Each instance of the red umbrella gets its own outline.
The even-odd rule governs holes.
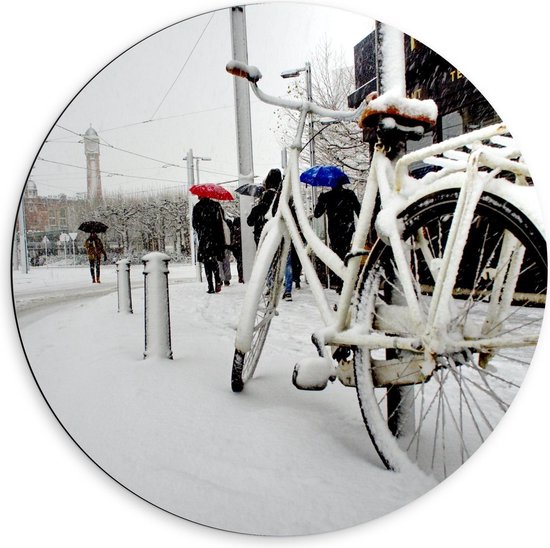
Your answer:
[[[220,185],[212,183],[205,183],[191,186],[189,190],[191,193],[199,197],[205,197],[214,199],[219,200],[224,200],[229,201],[234,199],[233,195],[226,189]]]

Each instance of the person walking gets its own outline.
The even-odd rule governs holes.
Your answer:
[[[268,219],[267,217],[270,211],[276,197],[279,191],[282,180],[282,175],[279,169],[273,167],[268,173],[264,182],[265,189],[260,198],[258,203],[252,208],[247,218],[247,225],[253,227],[253,234],[256,245],[258,245],[262,230]]]
[[[100,283],[100,272],[101,256],[107,261],[107,256],[102,242],[96,233],[91,232],[88,238],[84,242],[84,246],[86,250],[90,266],[90,270],[92,279],[92,283]]]
[[[301,288],[300,279],[302,270],[302,266],[295,247],[291,241],[290,247],[285,265],[284,290],[282,299],[286,301],[292,301],[292,289],[294,284],[297,290]],[[298,220],[292,196],[289,201],[289,207],[295,223],[298,229],[298,232],[303,244],[303,237]],[[280,195],[278,193],[273,203],[272,212],[274,213],[277,211],[279,202]]]
[[[231,235],[231,242],[229,248],[235,259],[237,264],[237,268],[238,278],[239,283],[244,283],[242,256],[241,227],[240,223],[241,223],[240,217],[236,216],[233,220],[227,220],[230,229]]]
[[[225,249],[225,239],[223,225],[223,211],[221,206],[218,202],[206,197],[199,197],[199,200],[193,209],[192,216],[192,225],[197,233],[198,239],[198,252],[197,257],[199,261],[203,263],[208,287],[207,293],[221,292],[222,282],[218,262],[223,261]]]
[[[285,271],[283,300],[288,301],[292,301],[292,296],[293,282],[297,290],[300,289],[300,278],[302,267],[294,245],[291,243],[285,267]]]
[[[353,190],[344,188],[344,184],[350,183],[348,177],[344,175],[337,182],[335,186],[328,191],[320,194],[314,211],[314,217],[318,218],[326,213],[328,224],[329,247],[343,260],[349,251],[352,239],[355,229],[355,219],[354,214],[358,216],[361,208],[359,201]],[[336,286],[336,291],[340,293],[343,283],[341,279],[337,277]]]
[[[226,218],[225,213],[222,206],[221,210],[222,214],[222,226],[224,233],[224,241],[225,245],[223,257],[223,260],[218,262],[220,275],[222,281],[224,286],[229,286],[232,276],[231,272],[230,259],[231,254],[230,250],[231,242],[231,232],[228,219]]]

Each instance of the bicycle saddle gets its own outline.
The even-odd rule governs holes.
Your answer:
[[[411,138],[419,138],[436,124],[438,112],[436,104],[433,100],[423,100],[407,98],[390,93],[383,94],[379,96],[375,91],[366,97],[366,107],[360,117],[358,122],[360,129],[377,128],[390,131],[399,131],[406,134]]]

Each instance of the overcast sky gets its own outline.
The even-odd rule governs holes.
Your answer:
[[[66,109],[41,150],[31,176],[41,195],[72,194],[86,191],[85,158],[80,136],[91,124],[100,136],[102,145],[100,159],[104,194],[119,191],[130,194],[155,189],[183,188],[187,178],[185,155],[190,148],[196,156],[212,159],[200,162],[200,182],[221,182],[238,178],[236,151],[232,77],[225,71],[225,64],[231,59],[230,20],[229,9],[223,9],[180,22],[149,37],[122,54],[90,81]],[[346,65],[353,66],[353,47],[371,31],[373,23],[371,19],[334,8],[291,4],[263,4],[246,7],[249,63],[259,67],[264,76],[261,83],[266,91],[276,94],[286,93],[288,83],[279,76],[284,69],[303,67],[318,46],[325,40],[342,55]],[[269,169],[280,165],[281,149],[274,130],[274,109],[261,103],[252,95],[252,114],[255,174],[260,182]]]

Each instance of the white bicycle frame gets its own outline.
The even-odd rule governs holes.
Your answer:
[[[317,236],[309,222],[302,196],[299,177],[299,158],[306,118],[309,113],[338,120],[356,120],[361,111],[334,111],[322,108],[310,102],[269,96],[261,91],[255,82],[250,83],[257,98],[266,103],[300,111],[300,117],[295,139],[290,148],[288,167],[282,185],[278,209],[275,215],[264,227],[237,332],[236,349],[244,353],[250,350],[256,307],[264,286],[270,262],[282,240],[293,242],[325,327],[316,332],[312,337],[321,356],[329,357],[328,347],[359,346],[367,348],[396,348],[425,354],[438,353],[445,336],[450,302],[464,247],[478,201],[484,191],[490,191],[513,203],[518,208],[531,213],[517,194],[509,194],[506,186],[513,183],[494,180],[502,170],[511,171],[522,181],[530,174],[522,162],[510,159],[510,149],[485,146],[481,142],[503,135],[507,130],[503,123],[488,127],[406,154],[396,162],[390,160],[379,147],[374,153],[347,265]],[[377,332],[366,332],[359,326],[350,324],[350,308],[358,280],[368,234],[373,220],[375,200],[379,193],[382,207],[375,220],[378,234],[390,244],[415,337],[390,336]],[[433,274],[436,281],[428,314],[422,311],[402,237],[398,215],[408,205],[430,193],[444,188],[459,188],[460,192],[444,255]],[[500,284],[498,302],[493,302],[488,323],[496,324],[511,305],[521,263],[517,260],[495,284]],[[344,281],[336,312],[330,307],[324,290],[309,255],[310,250],[335,274]],[[536,343],[537,337],[516,337],[503,335],[485,339],[451,342],[457,350],[507,347]],[[418,180],[409,178],[409,165],[437,155],[448,155],[448,159],[443,159],[443,169]],[[501,254],[501,262],[509,258],[516,239],[507,235],[508,241]],[[464,146],[472,148],[470,155],[455,150]],[[292,196],[298,225],[288,204]],[[428,249],[424,250],[427,265],[433,264]],[[412,180],[415,186],[414,192],[410,193]],[[482,165],[491,171],[479,171]]]

